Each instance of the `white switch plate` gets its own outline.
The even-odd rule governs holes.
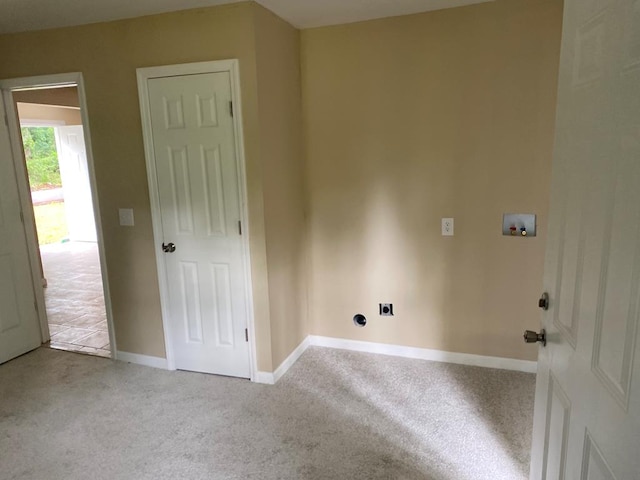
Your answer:
[[[454,234],[454,219],[452,218],[442,218],[442,236],[453,236]]]
[[[127,208],[123,208],[119,209],[119,222],[121,226],[134,226],[134,216],[133,209]]]

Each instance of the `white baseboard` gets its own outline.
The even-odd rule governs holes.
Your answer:
[[[296,348],[280,365],[273,373],[274,383],[278,381],[300,357],[309,346],[310,344],[310,336],[307,336]]]
[[[506,358],[477,355],[403,346],[320,336],[308,335],[296,348],[277,368],[273,373],[258,371],[253,381],[257,383],[273,385],[291,368],[309,346],[315,346],[411,358],[450,363],[510,370],[531,373],[537,373],[537,362]],[[168,364],[165,358],[156,357],[126,352],[116,351],[116,360],[162,369],[168,369]]]
[[[163,358],[144,355],[126,352],[118,351],[116,353],[116,359],[120,361],[152,367],[167,370],[168,366],[167,359]]]
[[[307,336],[294,350],[276,369],[273,373],[258,371],[253,381],[256,383],[268,384],[272,385],[276,383],[300,357],[309,346],[310,344],[310,336]]]
[[[515,359],[468,354],[421,348],[361,341],[321,336],[309,335],[300,344],[280,365],[273,373],[267,372],[258,372],[253,382],[274,385],[300,357],[309,346],[315,346],[403,357],[449,363],[517,371],[529,373],[537,373],[537,362]]]
[[[274,378],[274,374],[270,372],[267,372],[257,371],[255,376],[252,381],[255,383],[265,384],[269,385],[273,385],[275,383]]]
[[[537,362],[506,358],[468,354],[412,347],[352,340],[338,338],[310,335],[307,339],[310,345],[324,347],[396,356],[442,362],[509,370],[531,373],[537,373]]]

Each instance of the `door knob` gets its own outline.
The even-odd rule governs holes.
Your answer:
[[[539,334],[534,331],[526,330],[524,333],[524,339],[525,343],[534,343],[539,342],[546,346],[546,330],[542,329]]]
[[[174,243],[167,243],[169,244],[162,243],[162,246],[163,252],[167,253],[171,253],[175,252],[176,248]]]
[[[546,311],[549,309],[549,294],[546,292],[544,292],[538,301],[538,307]]]

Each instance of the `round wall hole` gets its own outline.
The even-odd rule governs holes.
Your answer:
[[[363,327],[366,325],[367,321],[365,316],[361,314],[356,314],[353,318],[354,325],[358,327]]]

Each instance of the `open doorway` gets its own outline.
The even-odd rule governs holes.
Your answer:
[[[18,116],[26,170],[28,177],[39,250],[40,266],[50,341],[49,345],[53,348],[106,357],[111,355],[105,300],[90,181],[78,91],[76,85],[57,88],[26,89],[12,92],[14,104]]]

